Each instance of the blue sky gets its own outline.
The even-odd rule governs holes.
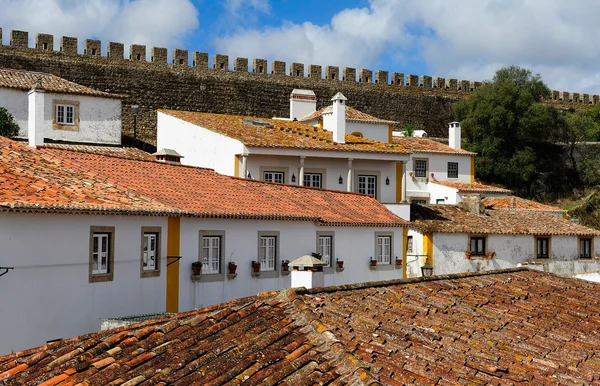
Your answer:
[[[10,29],[29,30],[32,44],[36,32],[53,33],[57,48],[59,35],[76,36],[81,40],[91,37],[102,39],[104,48],[107,41],[144,44],[150,47],[186,48],[191,51],[228,54],[232,63],[235,56],[311,64],[343,66],[473,80],[490,79],[499,67],[514,64],[524,66],[541,75],[550,87],[559,90],[600,94],[600,31],[597,27],[600,2],[595,0],[265,0],[0,0],[0,26],[4,31],[4,44],[8,43]]]

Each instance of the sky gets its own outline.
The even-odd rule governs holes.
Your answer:
[[[490,80],[497,69],[507,65],[520,65],[540,74],[551,89],[600,95],[600,30],[597,26],[600,15],[600,0],[0,0],[0,26],[3,30],[3,42],[8,45],[10,29],[18,29],[30,32],[30,45],[34,44],[35,32],[55,34],[55,48],[61,36],[77,36],[81,46],[85,37],[103,40],[103,51],[108,41],[142,44],[169,48],[169,56],[174,47],[202,52],[229,54],[231,67],[235,57],[264,58],[270,62],[275,59],[290,62],[385,70],[396,72],[472,80]]]

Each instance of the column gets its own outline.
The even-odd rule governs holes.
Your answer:
[[[402,162],[402,189],[401,200],[402,202],[406,202],[406,162]]]
[[[305,156],[301,156],[300,159],[299,181],[298,184],[299,186],[303,186],[304,184],[304,168]]]
[[[241,170],[240,177],[243,178],[247,178],[247,154],[242,154],[241,157]]]
[[[351,192],[352,191],[353,173],[353,168],[352,170],[353,164],[353,160],[354,159],[350,158],[348,160],[348,165],[347,184],[347,191]]]

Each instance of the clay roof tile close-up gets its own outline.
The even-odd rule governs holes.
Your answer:
[[[442,181],[431,181],[432,183],[455,189],[462,193],[493,193],[510,194],[511,192],[510,190],[499,187],[488,185],[482,184],[477,182],[471,183],[460,182]]]
[[[455,149],[445,144],[428,138],[416,137],[411,137],[393,136],[393,143],[401,145],[410,152],[417,153],[452,155],[469,156],[474,156],[477,154],[463,149]]]
[[[363,112],[352,107],[346,105],[345,113],[346,121],[351,122],[389,125],[399,123],[395,121],[381,119]],[[333,111],[333,107],[334,106],[330,105],[312,113],[298,120],[301,122],[309,122],[317,120],[321,118],[325,114],[331,114]]]

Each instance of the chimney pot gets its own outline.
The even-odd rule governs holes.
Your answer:
[[[450,123],[449,124],[449,146],[453,149],[461,149],[461,129],[460,122],[452,122]]]
[[[316,95],[312,90],[294,89],[290,96],[290,120],[296,121],[309,115],[316,111]]]

